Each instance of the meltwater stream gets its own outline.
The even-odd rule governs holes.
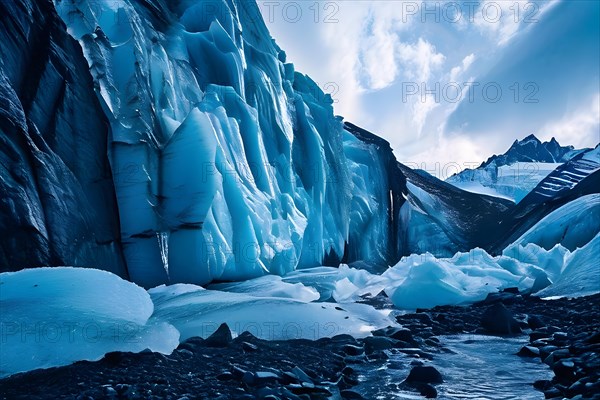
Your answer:
[[[425,365],[432,365],[442,373],[444,384],[435,385],[439,399],[458,399],[499,400],[516,399],[523,400],[544,399],[544,394],[533,388],[533,383],[537,380],[553,378],[550,369],[538,359],[523,358],[515,355],[526,342],[525,337],[511,338],[477,335],[438,336],[443,346],[451,352],[435,353],[432,361],[422,360]],[[389,354],[389,360],[378,368],[358,368],[361,384],[354,389],[361,393],[365,398],[376,399],[423,399],[415,392],[404,390],[399,386],[406,378],[411,368],[411,362],[415,360],[404,354]]]

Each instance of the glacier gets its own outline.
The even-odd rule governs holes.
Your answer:
[[[552,285],[536,293],[538,296],[546,298],[553,297],[579,297],[591,295],[600,292],[600,251],[600,234],[597,234],[593,239],[581,248],[570,254],[567,258],[561,273]]]
[[[333,116],[332,101],[310,78],[296,72],[281,50],[270,37],[254,3],[245,1],[204,3],[189,1],[175,5],[159,1],[79,1],[54,3],[71,36],[79,42],[89,66],[100,102],[110,124],[109,153],[119,209],[122,245],[130,279],[148,288],[167,283],[205,284],[217,280],[242,280],[270,273],[281,275],[299,268],[319,266],[327,259],[340,262],[346,251],[351,224],[371,222],[373,240],[364,243],[387,243],[389,194],[381,180],[366,180],[361,168],[384,175],[379,156],[373,159],[345,150],[357,145],[344,129],[341,120]],[[351,250],[353,259],[387,259],[387,252],[362,246]],[[371,194],[375,186],[382,194]]]
[[[570,202],[549,214],[542,219],[526,232],[510,246],[505,249],[503,253],[510,253],[515,246],[524,246],[530,243],[537,244],[548,251],[558,243],[572,251],[584,246],[594,238],[600,231],[600,195],[596,194],[590,194],[579,198]]]

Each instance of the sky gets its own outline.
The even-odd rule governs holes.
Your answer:
[[[274,1],[258,0],[258,4],[272,35],[299,72],[307,74],[335,99],[335,113],[389,141],[399,161],[426,170],[440,178],[445,165],[453,164],[465,168],[478,164],[492,155],[505,152],[515,140],[534,134],[544,142],[554,137],[563,145],[594,147],[600,140],[600,2],[596,0],[412,1],[391,0],[299,1]]]

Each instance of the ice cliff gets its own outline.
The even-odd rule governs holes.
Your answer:
[[[204,284],[214,280],[246,279],[268,273],[282,274],[298,268],[358,260],[391,263],[399,257],[391,204],[389,177],[385,169],[394,158],[389,147],[382,153],[376,144],[358,140],[333,113],[332,101],[310,78],[295,71],[264,25],[254,1],[183,1],[137,0],[107,1],[69,0],[39,1],[22,0],[3,4],[2,124],[3,192],[9,194],[3,202],[2,270],[45,265],[93,266],[114,271],[146,287],[181,282]]]

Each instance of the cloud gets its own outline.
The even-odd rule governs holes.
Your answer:
[[[405,43],[398,43],[398,50],[399,60],[404,68],[406,78],[415,80],[416,83],[429,82],[433,70],[442,66],[446,58],[443,54],[437,52],[435,46],[420,37],[417,42],[413,44]]]
[[[582,104],[577,109],[549,122],[540,129],[539,134],[539,139],[548,140],[552,137],[556,138],[558,142],[564,145],[568,144],[573,145],[577,148],[590,147],[595,147],[600,141],[600,92]]]
[[[462,84],[462,74],[467,71],[472,64],[476,60],[475,54],[471,53],[462,60],[461,65],[455,67],[451,69],[449,78],[449,82],[455,83],[459,83],[460,79]]]
[[[595,126],[583,108],[573,109],[581,96],[586,96],[598,86],[598,55],[597,13],[598,3],[551,0],[496,1],[502,10],[501,19],[495,22],[493,1],[487,0],[476,7],[471,21],[463,14],[459,23],[437,22],[430,16],[424,22],[421,14],[406,16],[401,2],[369,0],[345,2],[320,1],[321,12],[319,24],[315,22],[313,11],[316,2],[295,2],[303,6],[304,18],[293,25],[279,19],[267,25],[298,71],[309,74],[323,88],[332,81],[338,89],[334,95],[336,113],[390,141],[398,158],[402,160],[474,162],[486,159],[493,153],[504,152],[510,143],[531,133],[553,135],[562,143],[578,145],[577,133],[590,137]],[[402,83],[417,82],[432,90],[437,82],[443,88],[449,81],[461,84],[474,81],[481,83],[499,82],[504,90],[502,102],[488,105],[476,92],[473,103],[463,91],[462,102],[437,101],[432,95],[423,100],[420,92],[403,102]],[[539,85],[539,104],[514,103],[510,87],[518,80],[522,98],[530,92],[523,86],[532,80]],[[324,16],[333,12],[336,23],[323,23]],[[519,18],[515,19],[514,9],[519,9]],[[324,9],[333,3],[338,8]]]
[[[401,159],[400,161],[413,168],[421,169],[438,178],[444,180],[456,173],[467,168],[473,168],[479,166],[483,160],[487,159],[490,155],[487,143],[473,140],[465,137],[451,137],[439,136],[437,141],[430,144],[427,148],[420,152]]]
[[[477,28],[493,37],[498,46],[506,46],[520,31],[540,22],[542,15],[559,2],[556,0],[545,1],[519,0],[507,1],[489,0],[483,0],[475,13],[474,23]]]
[[[398,61],[396,55],[396,49],[399,44],[399,38],[397,33],[393,28],[393,20],[390,18],[375,18],[374,12],[370,11],[370,14],[365,23],[364,29],[359,36],[357,41],[358,45],[358,57],[356,69],[359,75],[357,79],[363,87],[372,90],[379,90],[387,87],[394,82],[398,74]]]

